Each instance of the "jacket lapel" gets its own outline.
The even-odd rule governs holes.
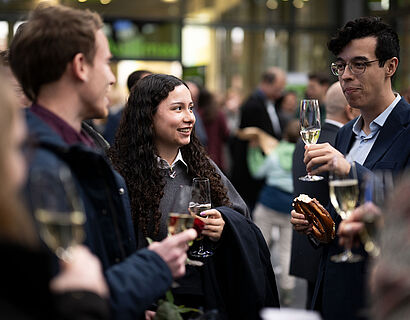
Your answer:
[[[409,111],[404,102],[403,104],[403,100],[400,100],[387,119],[385,123],[381,129],[379,134],[374,144],[363,165],[367,168],[372,169],[376,163],[388,150],[392,146],[399,135],[403,132],[405,123],[408,122],[408,113]]]
[[[348,155],[347,154],[353,141],[354,137],[352,129],[354,122],[353,120],[350,126],[348,127],[343,132],[343,136],[344,134],[345,138],[341,138],[340,141],[338,148],[340,152],[344,155]],[[339,134],[342,134],[341,130],[340,132],[339,130]]]

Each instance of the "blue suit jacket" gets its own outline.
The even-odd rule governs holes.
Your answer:
[[[39,170],[55,183],[55,188],[61,188],[58,177],[59,168],[64,165],[70,168],[78,192],[83,204],[87,219],[84,227],[86,235],[85,243],[96,256],[100,259],[110,291],[110,301],[112,312],[112,317],[116,319],[129,320],[139,319],[150,305],[163,295],[172,282],[172,275],[167,265],[157,254],[150,250],[143,249],[136,252],[135,239],[125,182],[119,174],[114,171],[103,153],[80,144],[67,145],[55,131],[28,109],[26,109],[26,119],[30,135],[36,142],[35,149],[30,159],[30,170]],[[63,197],[59,203],[65,203]]]
[[[338,245],[338,236],[329,245],[325,246],[321,262],[312,305],[315,309],[321,309],[324,319],[366,319],[362,312],[366,305],[367,260],[357,263],[334,263],[329,260],[332,255],[342,252],[343,248]],[[409,166],[410,158],[410,105],[402,98],[388,117],[363,165],[356,164],[359,180],[362,180],[364,173],[376,170],[390,170],[398,174]],[[346,156],[355,139],[352,129],[355,120],[354,119],[339,130],[336,140],[335,147]],[[341,220],[332,206],[329,210],[338,228]],[[360,248],[359,253],[366,257],[366,253]]]

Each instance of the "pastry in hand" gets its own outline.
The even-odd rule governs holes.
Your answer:
[[[326,209],[315,198],[311,199],[308,195],[302,194],[295,198],[292,204],[296,212],[304,215],[306,219],[313,225],[313,236],[318,240],[323,243],[328,243],[335,238],[335,224],[332,218]]]

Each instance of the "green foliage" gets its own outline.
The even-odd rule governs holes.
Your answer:
[[[174,297],[169,289],[166,293],[165,300],[159,299],[158,306],[154,320],[183,320],[181,314],[189,312],[193,312],[202,313],[200,310],[192,308],[186,307],[183,305],[177,307],[174,303]]]

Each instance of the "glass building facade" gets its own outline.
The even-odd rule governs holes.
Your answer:
[[[176,72],[178,76],[184,75],[201,79],[212,90],[223,92],[232,87],[239,87],[245,95],[258,83],[261,72],[269,66],[279,66],[294,76],[291,81],[297,82],[310,72],[330,72],[329,65],[333,58],[327,49],[326,44],[330,36],[348,20],[365,15],[375,15],[383,17],[388,23],[392,24],[399,34],[401,43],[401,56],[399,70],[394,82],[395,89],[399,91],[410,86],[410,0],[222,0],[84,0],[54,0],[53,2],[80,8],[89,8],[102,14],[108,25],[108,36],[117,31],[125,42],[113,43],[113,51],[118,61],[125,59],[135,59],[141,62],[139,65],[157,72]],[[42,0],[0,0],[0,49],[6,47],[12,36],[14,24],[23,19],[28,10],[38,4]],[[138,49],[138,46],[146,46],[147,50]],[[165,61],[173,67],[167,69]],[[180,67],[174,67],[179,63]]]

